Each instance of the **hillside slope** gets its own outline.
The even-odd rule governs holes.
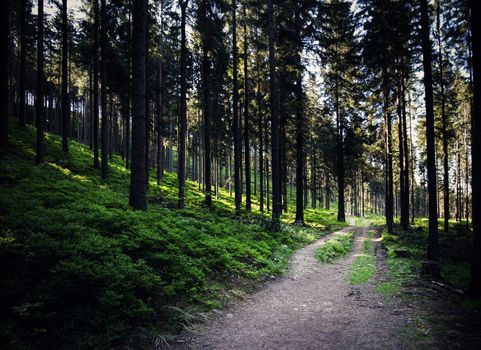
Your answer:
[[[87,146],[71,142],[70,155],[64,156],[61,151],[61,139],[51,134],[46,134],[46,163],[34,166],[35,130],[32,126],[21,130],[12,119],[9,154],[0,164],[0,262],[2,267],[0,301],[3,315],[0,324],[1,348],[74,348],[79,349],[120,347],[124,345],[148,346],[156,335],[174,332],[191,322],[199,312],[219,307],[239,290],[243,290],[269,276],[282,273],[292,252],[340,225],[335,222],[335,216],[321,210],[306,210],[306,218],[310,229],[286,223],[292,221],[292,214],[285,217],[282,232],[269,231],[269,221],[255,206],[253,213],[243,213],[242,221],[234,220],[234,200],[222,189],[212,211],[201,206],[203,197],[196,183],[188,181],[186,210],[175,209],[177,191],[175,174],[166,174],[159,187],[152,177],[150,183],[148,212],[133,211],[128,207],[129,175],[120,158],[115,155],[111,161],[111,177],[106,181],[101,181],[99,171],[92,169],[93,155]]]

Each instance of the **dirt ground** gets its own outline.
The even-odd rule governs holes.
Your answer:
[[[376,280],[383,277],[377,275],[364,285],[352,286],[349,281],[349,274],[353,261],[357,255],[362,253],[364,241],[370,228],[349,226],[297,251],[292,257],[286,275],[266,285],[259,291],[252,294],[221,311],[217,311],[209,322],[198,325],[181,335],[171,347],[175,349],[379,349],[400,349],[417,348],[406,334],[412,327],[416,327],[416,317],[419,307],[400,301],[388,301],[375,291]],[[355,238],[352,253],[330,264],[323,264],[315,259],[315,250],[332,236],[355,231]],[[382,253],[378,261],[379,275],[383,272]]]

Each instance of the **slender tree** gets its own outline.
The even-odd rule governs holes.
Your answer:
[[[246,210],[251,211],[251,163],[250,152],[249,129],[249,102],[248,69],[248,45],[247,22],[247,13],[246,6],[244,3],[244,39],[243,37],[244,44],[243,48],[244,54],[244,131],[245,165],[245,172],[246,194]]]
[[[146,92],[146,45],[147,10],[148,0],[133,0],[133,8],[132,19],[133,23],[132,42],[132,146],[131,179],[130,194],[129,203],[134,209],[147,210],[147,196],[146,171],[147,164],[145,163],[146,141],[146,114],[145,116]]]
[[[236,19],[237,5],[236,0],[232,0],[232,31],[233,69],[233,123],[234,145],[234,179],[235,201],[235,212],[237,217],[241,216],[242,189],[241,178],[242,146],[240,124],[238,106],[239,108],[238,83],[238,69],[237,46],[237,24]]]
[[[472,54],[473,76],[473,108],[472,131],[472,206],[473,246],[473,251],[471,261],[471,272],[470,291],[473,296],[477,297],[481,297],[481,180],[481,84],[481,23],[479,19],[481,15],[479,4],[476,4],[475,0],[470,0],[471,16]]]
[[[108,178],[109,174],[108,154],[109,144],[109,117],[107,109],[107,78],[106,74],[107,54],[107,17],[106,0],[101,0],[101,26],[100,39],[101,65],[100,69],[101,91],[101,109],[102,113],[101,136],[101,177],[104,179]]]
[[[186,75],[187,71],[187,58],[186,35],[186,13],[188,2],[188,0],[180,0],[181,14],[181,41],[180,64],[180,106],[178,151],[178,185],[179,189],[178,208],[181,209],[185,207],[185,191],[186,169],[185,159],[186,155],[186,144],[187,122],[187,104],[186,100],[187,88],[187,79]]]
[[[35,106],[36,110],[36,126],[37,130],[36,135],[36,164],[43,163],[44,159],[45,146],[44,143],[44,131],[45,127],[44,114],[44,4],[43,0],[38,0],[37,35],[37,86]]]
[[[22,128],[26,125],[25,100],[25,93],[26,71],[26,52],[27,46],[26,42],[27,20],[27,10],[26,8],[27,4],[27,0],[21,0],[20,3],[20,60],[19,83],[19,124]]]
[[[2,11],[2,20],[0,38],[0,46],[4,51],[4,55],[6,59],[1,68],[1,98],[0,133],[0,158],[7,152],[8,136],[9,108],[9,88],[8,84],[9,72],[9,36],[10,28],[9,19],[10,15],[9,6],[9,1],[3,1],[1,9]]]
[[[279,125],[277,91],[276,64],[275,49],[274,24],[274,17],[273,0],[268,0],[268,29],[269,51],[269,76],[270,96],[271,118],[271,137],[272,177],[272,202],[273,200],[272,213],[273,227],[276,231],[280,229],[281,201],[281,187],[279,149]]]
[[[64,153],[68,153],[68,146],[70,125],[70,102],[68,90],[68,23],[67,0],[62,0],[62,150]]]
[[[428,190],[429,202],[429,224],[428,247],[427,256],[429,260],[437,261],[439,259],[438,248],[438,232],[437,199],[435,152],[435,140],[434,119],[433,96],[432,73],[432,50],[429,32],[429,18],[427,0],[421,0],[421,33],[423,60],[424,80],[426,111],[426,129],[427,161]]]
[[[98,56],[99,50],[99,16],[99,4],[98,0],[93,0],[94,14],[94,34],[93,71],[93,136],[94,164],[94,168],[98,169],[100,164],[99,163],[99,146],[98,142],[99,118],[98,85],[99,85],[99,60]]]

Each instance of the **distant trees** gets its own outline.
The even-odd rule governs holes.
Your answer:
[[[406,230],[412,217],[428,215],[428,184],[432,179],[432,133],[425,134],[426,119],[418,102],[416,63],[422,50],[414,29],[418,27],[417,4],[407,1],[361,0],[357,8],[342,0],[325,2],[309,1],[256,2],[228,0],[175,1],[169,0],[149,1],[146,23],[145,52],[140,52],[133,26],[134,3],[130,1],[81,1],[81,20],[70,16],[68,0],[59,1],[53,15],[47,14],[40,27],[39,16],[31,16],[32,0],[22,0],[17,3],[10,1],[12,18],[10,48],[11,67],[19,67],[18,71],[8,73],[10,114],[18,118],[20,125],[35,121],[38,133],[36,161],[43,159],[43,130],[61,134],[64,153],[68,152],[68,139],[87,143],[94,151],[93,162],[103,179],[108,180],[109,160],[115,153],[123,157],[127,169],[132,165],[131,205],[139,209],[146,209],[149,169],[156,168],[156,180],[160,183],[165,171],[178,173],[178,208],[186,207],[186,183],[193,179],[205,194],[204,201],[207,207],[214,207],[223,187],[235,198],[235,215],[241,216],[244,203],[246,210],[272,211],[273,228],[279,230],[282,214],[295,208],[297,221],[302,223],[307,207],[332,209],[331,202],[337,202],[338,220],[346,220],[346,214],[385,213],[388,230],[393,232],[395,217]],[[469,9],[463,0],[443,0],[435,3],[436,22],[427,25],[433,34],[432,75],[434,135],[434,169],[443,173],[442,186],[436,189],[436,213],[443,213],[446,231],[451,216],[466,225],[472,216],[471,169],[471,86],[474,70],[470,63]],[[139,54],[145,58],[145,73],[141,69]],[[35,44],[43,34],[44,47]],[[28,54],[37,47],[37,59]],[[142,183],[138,179],[139,172],[146,176]],[[139,91],[139,78],[146,86]]]

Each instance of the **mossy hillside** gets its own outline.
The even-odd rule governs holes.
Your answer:
[[[202,206],[203,196],[195,182],[187,181],[187,205],[185,210],[174,209],[177,192],[175,175],[167,172],[159,187],[151,177],[147,212],[133,211],[128,207],[129,174],[119,156],[111,159],[109,180],[102,181],[97,170],[92,169],[93,153],[85,146],[71,141],[69,156],[62,155],[60,138],[46,134],[46,163],[34,166],[35,146],[35,128],[20,129],[12,122],[9,153],[0,165],[0,260],[2,268],[0,300],[4,311],[0,326],[3,348],[34,348],[40,344],[55,348],[110,348],[128,344],[150,343],[153,334],[176,330],[185,320],[184,312],[171,310],[209,309],[220,306],[227,290],[261,281],[267,276],[283,272],[291,253],[297,248],[316,239],[330,229],[339,227],[332,215],[323,211],[307,210],[306,218],[311,228],[288,224],[289,217],[284,218],[282,232],[270,232],[269,220],[255,206],[252,213],[244,212],[242,220],[234,220],[234,199],[222,190],[211,211]]]

